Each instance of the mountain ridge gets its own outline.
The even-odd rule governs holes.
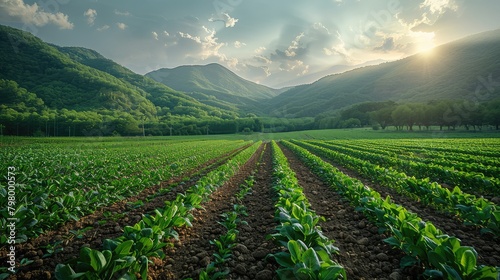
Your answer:
[[[188,93],[200,95],[204,95],[207,100],[214,99],[233,104],[244,111],[251,112],[259,112],[260,101],[272,98],[280,94],[280,90],[261,85],[243,78],[221,65],[216,63],[211,63],[206,65],[185,65],[172,68],[163,68],[150,72],[145,75],[174,89]]]
[[[500,77],[500,29],[469,36],[453,42],[436,47],[431,53],[421,53],[395,61],[354,69],[343,73],[326,76],[312,84],[298,86],[283,93],[271,100],[266,108],[275,116],[301,117],[312,116],[325,112],[337,110],[357,103],[369,101],[422,102],[442,99],[471,99],[470,95],[474,94],[480,78]]]

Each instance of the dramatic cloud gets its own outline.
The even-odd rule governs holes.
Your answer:
[[[296,50],[299,48],[300,40],[305,36],[304,33],[301,33],[293,40],[291,44],[285,52],[285,55],[289,57],[294,57],[297,55]]]
[[[99,0],[83,1],[53,0],[49,1],[27,0],[0,0],[0,23],[30,31],[45,41],[60,45],[87,46],[137,73],[143,74],[161,67],[173,68],[180,65],[195,64],[219,63],[245,78],[270,86],[286,86],[297,83],[310,82],[307,77],[316,77],[339,65],[355,66],[372,61],[392,61],[474,33],[500,28],[500,23],[495,20],[500,9],[500,0],[467,1],[463,0],[344,0],[312,1],[289,0],[285,5],[278,1],[242,1],[238,0],[220,1],[167,1],[155,0],[147,1]],[[72,29],[74,23],[76,29],[70,33],[56,29]],[[94,28],[81,28],[87,25]]]
[[[380,46],[375,48],[375,50],[385,51],[386,52],[394,49],[395,45],[393,36],[385,39],[383,44]]]
[[[93,9],[88,9],[85,13],[84,11],[84,16],[87,17],[87,22],[90,26],[94,25],[94,21],[95,21],[97,15],[97,11]]]
[[[45,11],[44,9],[39,7],[37,3],[31,5],[25,4],[23,0],[2,0],[0,3],[0,9],[7,13],[7,16],[21,20],[25,24],[32,24],[36,26],[44,26],[48,24],[53,24],[57,26],[61,29],[73,29],[74,25],[69,21],[68,16],[60,12],[55,12],[53,13]]]

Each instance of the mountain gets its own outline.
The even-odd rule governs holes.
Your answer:
[[[199,102],[196,98],[185,93],[177,91],[148,77],[137,74],[111,60],[104,57],[95,51],[89,49],[78,47],[56,47],[62,52],[68,55],[76,61],[83,64],[110,74],[117,78],[128,82],[134,87],[142,89],[148,93],[148,97],[156,106],[172,108],[180,104],[208,112],[221,109],[224,115],[233,117],[236,116],[235,111],[236,107],[232,104],[224,104],[213,102],[206,104]]]
[[[107,115],[113,112],[125,112],[137,118],[157,119],[160,109],[163,114],[198,117],[207,115],[214,111],[222,111],[218,108],[202,104],[193,98],[146,77],[139,75],[104,57],[95,51],[83,48],[65,48],[48,44],[29,33],[10,27],[0,26],[0,79],[7,81],[13,81],[22,89],[35,94],[37,98],[42,99],[47,108],[57,110],[98,111]],[[233,118],[236,114],[230,110],[221,112],[225,115]]]
[[[197,65],[189,66],[180,66],[172,69],[164,68],[146,74],[146,76],[171,87],[176,90],[189,93],[201,102],[204,102],[217,100],[222,103],[235,105],[244,111],[251,112],[259,111],[261,101],[270,99],[278,95],[280,91],[245,80],[221,65],[214,63],[202,66]]]
[[[370,101],[419,102],[450,99],[454,100],[487,101],[499,96],[500,90],[492,88],[499,86],[497,80],[500,75],[500,30],[495,30],[467,37],[435,48],[429,53],[421,53],[397,61],[384,63],[379,65],[364,67],[340,74],[332,75],[323,78],[314,83],[295,87],[283,93],[269,101],[266,108],[275,116],[297,117],[314,116],[326,112],[331,112],[358,103]]]
[[[327,76],[341,73],[355,69],[367,66],[375,65],[387,62],[386,60],[378,59],[355,65],[337,65],[331,66],[325,69],[318,70],[306,75],[298,77],[292,81],[288,81],[282,84],[279,84],[275,87],[281,87],[285,85],[292,84],[298,85],[309,84]]]

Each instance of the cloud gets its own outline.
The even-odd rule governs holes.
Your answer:
[[[233,18],[226,13],[223,14],[225,18],[225,26],[228,27],[234,27],[238,21],[238,19]]]
[[[90,26],[94,25],[94,22],[96,18],[97,14],[96,10],[92,9],[88,9],[85,13],[84,11],[84,16],[87,17],[87,22]]]
[[[153,38],[156,40],[160,40],[158,38],[158,34],[154,31],[152,32]]]
[[[227,13],[223,13],[222,16],[223,16],[222,20],[221,18],[211,18],[207,20],[211,22],[215,22],[219,21],[224,22],[226,28],[233,27],[235,26],[239,19],[233,18]]]
[[[0,3],[0,9],[6,11],[9,17],[20,19],[23,23],[28,24],[32,24],[36,26],[44,26],[48,24],[53,24],[57,26],[61,29],[73,29],[74,25],[68,20],[68,16],[60,12],[54,13],[47,12],[40,8],[37,3],[30,5],[24,3],[24,0],[2,0]]]
[[[235,48],[240,48],[244,46],[246,46],[246,44],[239,41],[235,41],[233,45],[234,45]]]
[[[346,44],[342,38],[342,37],[338,31],[336,37],[337,38],[336,42],[329,47],[323,49],[323,53],[328,56],[334,56],[334,55],[338,56],[342,59],[344,63],[349,63],[353,61],[351,57],[351,53],[347,50]]]
[[[374,50],[384,51],[385,52],[393,50],[395,47],[394,39],[393,37],[389,37],[387,38],[386,38],[381,46],[374,48]]]
[[[271,64],[273,62],[268,58],[267,57],[260,55],[256,55],[258,56],[254,56],[254,60],[258,62],[267,64]]]
[[[122,30],[125,30],[127,27],[128,26],[124,23],[118,22],[120,23],[117,23],[118,28]]]
[[[104,31],[109,29],[111,27],[108,25],[104,25],[96,29],[99,31]]]
[[[458,5],[452,0],[425,0],[425,2],[420,5],[420,7],[425,9],[426,7],[432,14],[439,13],[437,14],[442,14],[448,10],[452,10],[456,11],[458,9]]]
[[[210,29],[202,25],[203,32],[204,30],[205,36],[194,36],[188,33],[178,32],[182,39],[183,38],[188,39],[194,42],[198,45],[197,49],[187,55],[197,59],[206,60],[211,58],[215,58],[222,62],[227,62],[234,63],[234,59],[232,62],[223,54],[218,51],[224,46],[226,46],[226,43],[219,43],[214,29]]]
[[[299,60],[294,60],[292,61],[288,61],[280,65],[280,70],[282,71],[295,73],[296,76],[301,76],[306,74],[309,72],[309,68],[310,66],[305,64],[303,61]]]
[[[459,4],[454,0],[423,0],[418,1],[410,0],[401,0],[401,6],[404,7],[396,16],[399,20],[402,25],[407,27],[410,29],[420,26],[425,25],[431,26],[435,24],[439,19],[442,16],[449,12],[457,12],[459,9]]]
[[[299,47],[300,40],[306,35],[303,32],[296,36],[296,37],[292,42],[290,46],[285,51],[286,56],[289,57],[294,57],[297,55],[296,51]]]
[[[262,54],[266,49],[267,48],[262,46],[258,48],[253,51],[257,54]]]
[[[123,12],[120,11],[115,9],[114,12],[115,15],[124,16],[129,16],[131,15],[130,12],[127,11]]]

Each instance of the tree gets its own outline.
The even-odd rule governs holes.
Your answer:
[[[402,130],[404,125],[407,125],[409,130],[412,130],[412,128],[414,124],[414,118],[413,111],[408,104],[404,104],[396,107],[394,111],[390,114],[398,130]]]

